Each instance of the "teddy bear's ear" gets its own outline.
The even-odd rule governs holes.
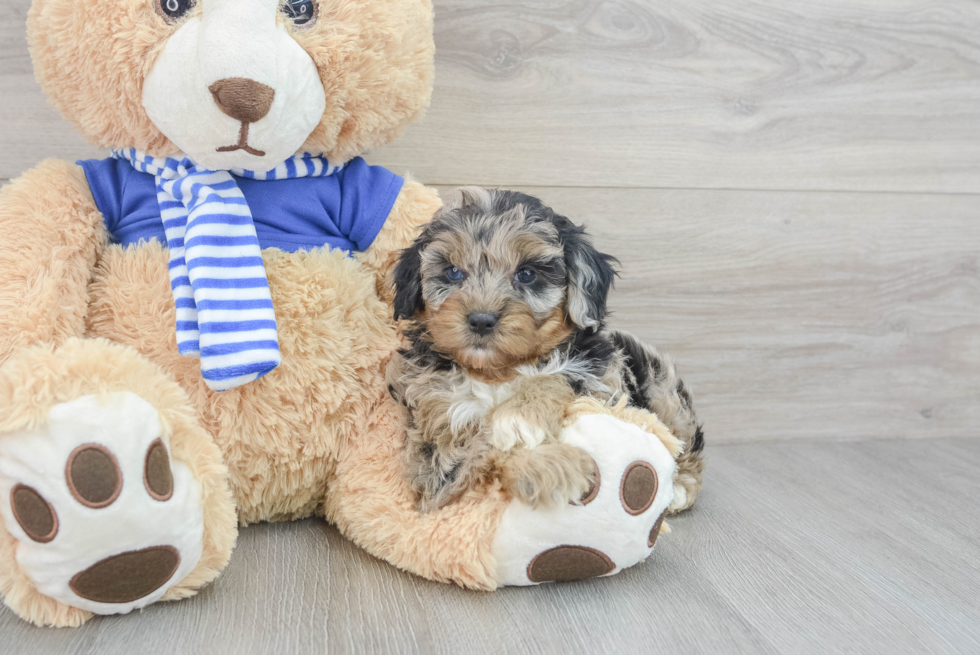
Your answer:
[[[412,245],[402,251],[394,271],[395,294],[393,303],[395,320],[404,319],[410,319],[426,307],[423,299],[421,270],[422,254],[430,240],[424,232],[415,241]]]

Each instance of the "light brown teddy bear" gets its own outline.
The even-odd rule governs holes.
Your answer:
[[[75,626],[96,614],[124,613],[160,600],[185,598],[219,574],[231,554],[239,524],[322,515],[369,552],[422,576],[481,589],[614,573],[648,556],[672,497],[678,442],[653,414],[581,400],[569,409],[563,438],[590,451],[602,476],[587,503],[541,511],[522,506],[490,482],[440,511],[421,514],[400,466],[404,415],[385,389],[384,368],[399,343],[385,280],[396,258],[440,206],[437,192],[366,163],[357,156],[398,136],[429,102],[433,72],[432,14],[430,0],[34,0],[27,27],[37,76],[51,100],[91,143],[114,150],[106,160],[44,162],[0,191],[0,590],[8,607],[36,625]]]

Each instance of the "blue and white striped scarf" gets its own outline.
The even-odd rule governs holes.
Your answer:
[[[325,158],[307,155],[290,158],[272,170],[264,173],[235,169],[230,171],[205,169],[190,159],[156,158],[133,149],[115,150],[112,156],[129,161],[135,169],[155,176],[158,201],[170,253],[169,272],[176,308],[176,334],[180,355],[201,358],[201,372],[206,384],[215,391],[224,391],[257,379],[274,369],[281,362],[274,309],[251,211],[233,175],[260,180],[275,180],[304,177],[323,177],[337,173],[343,166],[331,166]]]

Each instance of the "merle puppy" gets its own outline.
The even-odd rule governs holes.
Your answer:
[[[692,507],[701,488],[703,439],[690,396],[669,359],[625,333],[605,327],[606,301],[615,276],[615,258],[597,251],[583,229],[529,195],[511,191],[465,188],[437,213],[411,247],[402,252],[395,270],[395,319],[409,319],[405,333],[411,347],[400,351],[387,370],[391,394],[409,410],[406,452],[408,471],[424,511],[444,506],[470,487],[498,478],[507,492],[533,506],[576,501],[590,488],[593,476],[592,460],[585,452],[558,439],[566,406],[582,394],[615,403],[624,394],[632,405],[650,410],[685,444],[679,460],[671,512]]]

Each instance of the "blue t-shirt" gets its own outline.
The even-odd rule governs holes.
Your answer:
[[[292,252],[325,246],[350,251],[367,249],[382,227],[404,182],[403,178],[379,166],[369,166],[362,158],[355,158],[336,174],[325,177],[311,177],[263,181],[234,176],[251,210],[259,244],[263,249],[273,247]],[[112,242],[126,246],[156,239],[165,246],[167,242],[158,204],[154,176],[135,170],[127,160],[109,159],[80,161],[99,210],[103,215]]]

